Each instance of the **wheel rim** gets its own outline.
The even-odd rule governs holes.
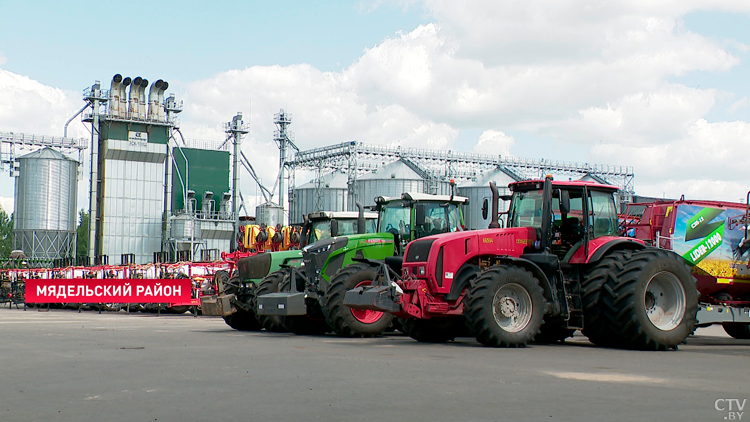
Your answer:
[[[510,283],[503,286],[494,294],[492,305],[493,315],[497,324],[506,332],[518,332],[524,329],[530,322],[533,311],[533,307],[531,298],[527,290],[518,284]]]
[[[653,325],[657,328],[664,331],[668,331],[673,329],[680,325],[684,317],[686,306],[686,297],[684,289],[679,279],[673,274],[669,272],[659,272],[652,277],[647,284],[644,294],[644,302],[646,314]]]
[[[376,322],[380,320],[384,313],[379,311],[370,310],[356,309],[350,308],[352,314],[356,320],[364,324],[371,324]],[[372,280],[368,280],[360,282],[353,288],[368,286],[372,284]]]

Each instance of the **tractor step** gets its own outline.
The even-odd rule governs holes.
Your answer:
[[[305,301],[305,292],[285,293],[281,293],[271,293],[257,297],[257,315],[264,315],[291,316],[300,315],[307,315],[307,307]]]
[[[347,291],[344,298],[344,305],[348,306],[355,309],[362,309],[385,312],[401,312],[401,305],[395,301],[395,297],[392,286],[377,286],[375,287],[360,287]]]

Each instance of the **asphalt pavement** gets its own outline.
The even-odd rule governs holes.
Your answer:
[[[0,421],[182,421],[640,421],[705,421],[750,420],[750,340],[736,340],[727,336],[719,326],[700,329],[678,351],[642,352],[595,347],[579,334],[562,345],[535,345],[520,349],[490,349],[468,338],[445,344],[422,344],[398,333],[372,339],[345,339],[330,335],[313,337],[231,330],[221,318],[183,315],[103,313],[62,310],[8,309],[7,304],[0,309]]]

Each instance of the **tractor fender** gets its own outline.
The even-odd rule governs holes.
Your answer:
[[[558,300],[552,296],[552,288],[551,283],[542,269],[535,263],[526,259],[510,256],[500,256],[496,258],[496,265],[500,263],[506,263],[521,267],[531,272],[534,277],[538,279],[544,292],[544,297],[547,302],[555,304],[554,303]]]
[[[593,263],[602,259],[603,257],[616,250],[621,250],[625,249],[636,250],[644,249],[647,247],[642,242],[636,239],[626,238],[620,238],[618,239],[612,240],[600,246],[591,253],[587,263]]]
[[[445,297],[445,301],[454,301],[458,299],[463,291],[469,286],[471,280],[479,275],[482,271],[479,266],[470,264],[464,264],[458,271],[451,285],[451,290]]]

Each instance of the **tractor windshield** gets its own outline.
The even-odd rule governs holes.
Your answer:
[[[534,191],[528,191],[514,192],[512,197],[511,208],[509,211],[508,223],[508,227],[524,227],[541,228],[542,224],[543,190],[536,190]]]
[[[382,206],[380,211],[378,232],[389,232],[403,236],[408,235],[410,229],[411,209],[402,201],[392,201]]]
[[[310,240],[308,244],[314,243],[314,242],[332,237],[332,229],[331,220],[326,219],[312,220],[312,229],[310,235]],[[338,229],[337,236],[343,236],[352,235],[358,233],[357,219],[347,218],[346,219],[336,218],[338,222]],[[371,219],[365,219],[365,233],[374,233],[376,230],[376,224],[375,220],[370,218]]]
[[[433,202],[421,202],[416,204],[415,211],[415,223],[416,235],[418,238],[430,235],[443,233],[457,231],[461,225],[459,209],[455,204],[449,204]]]
[[[337,218],[338,224],[338,235],[340,236],[356,234],[358,231],[357,223],[357,219],[343,219]],[[365,219],[365,233],[372,233],[376,232],[376,219]]]
[[[461,230],[462,221],[459,209],[456,204],[448,204],[440,202],[414,202],[410,203],[402,201],[393,201],[382,206],[379,218],[379,232],[388,232],[399,235],[404,240],[408,239],[413,240],[411,236],[421,237],[436,234]]]
[[[322,220],[317,220],[312,222],[312,227],[310,233],[310,239],[308,243],[309,245],[317,241],[329,238],[331,237],[331,221],[326,219]]]

